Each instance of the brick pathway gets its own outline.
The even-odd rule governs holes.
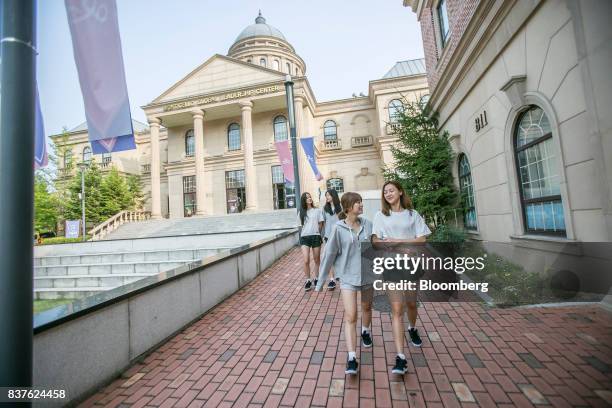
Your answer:
[[[346,354],[342,326],[342,309],[339,292],[303,293],[299,250],[294,249],[253,282],[186,329],[85,402],[81,406],[133,407],[150,406],[177,407],[312,406],[391,407],[426,406],[430,407],[549,406],[610,406],[612,398],[612,314],[594,306],[510,310],[488,309],[477,303],[424,303],[420,309],[420,326],[424,341],[422,349],[409,347],[409,374],[403,378],[389,373],[394,357],[390,318],[386,312],[373,311],[373,349],[358,351],[361,366],[359,376],[344,376]]]

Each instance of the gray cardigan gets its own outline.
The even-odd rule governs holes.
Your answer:
[[[368,282],[362,282],[361,261],[362,263],[361,250],[361,242],[370,242],[372,233],[372,223],[365,218],[360,217],[361,225],[359,232],[356,237],[344,220],[338,221],[334,226],[324,250],[324,255],[320,267],[318,280],[316,290],[321,290],[328,277],[330,268],[333,264],[336,277],[340,278],[341,282],[357,286],[361,286]]]

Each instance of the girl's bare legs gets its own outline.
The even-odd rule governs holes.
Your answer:
[[[401,291],[392,290],[388,292],[389,301],[391,306],[391,315],[393,336],[397,354],[403,354],[404,340],[405,335],[404,330],[403,316],[404,312],[404,297]]]
[[[345,339],[348,352],[356,352],[356,332],[357,310],[357,292],[349,290],[342,290],[341,294],[343,301],[345,317],[344,316],[345,326]]]
[[[361,291],[362,325],[364,327],[371,328],[372,316],[373,289],[373,288],[365,290]]]
[[[409,324],[410,322],[410,327],[415,328],[418,314],[417,303],[416,301],[407,301],[405,304],[406,306],[408,318]]]
[[[320,257],[321,247],[316,247],[312,248],[313,257],[315,268],[315,278],[319,277],[318,276],[320,265]]]
[[[302,245],[301,248],[303,260],[303,266],[304,274],[306,279],[310,279],[310,249],[308,246]]]

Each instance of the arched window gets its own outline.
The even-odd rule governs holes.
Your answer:
[[[558,160],[553,140],[552,130],[548,119],[542,108],[535,106],[530,106],[528,110],[524,111],[518,119],[515,130],[515,150],[523,217],[527,232],[561,235],[565,235],[566,229],[560,187]]]
[[[186,157],[190,157],[194,156],[195,152],[195,142],[194,133],[193,129],[191,129],[186,132],[185,137],[185,155]]]
[[[237,123],[233,123],[228,126],[228,132],[227,136],[228,144],[228,150],[232,151],[233,150],[240,150],[241,146],[241,142],[240,127]]]
[[[462,153],[459,158],[458,165],[459,183],[461,196],[462,198],[464,210],[464,228],[474,230],[477,228],[477,223],[473,188],[470,165],[466,155]]]
[[[261,58],[260,61],[260,66],[265,67],[266,67],[267,63],[266,64],[266,60],[265,58]]]
[[[419,103],[422,109],[426,106],[430,98],[430,96],[429,94],[425,94],[421,96],[419,100]]]
[[[291,73],[291,67],[290,63],[286,63],[286,73],[289,74]]]
[[[330,178],[332,179],[328,179],[326,185],[327,185],[327,189],[333,189],[338,193],[340,194],[344,192],[343,179],[341,178]]]
[[[70,168],[72,165],[72,150],[66,150],[64,154],[64,168]]]
[[[324,140],[337,140],[337,128],[336,123],[332,120],[327,120],[324,124]]]
[[[398,122],[400,118],[400,116],[404,109],[404,107],[401,101],[397,99],[393,99],[395,100],[390,101],[388,106],[389,116],[389,122],[393,124]]]
[[[298,76],[299,74],[298,73],[298,69],[296,66],[295,71],[295,75]]]
[[[274,60],[273,63],[273,68],[278,71],[280,71],[280,64],[278,60]]]
[[[92,158],[92,152],[90,147],[88,146],[86,146],[83,150],[82,157],[83,155],[83,162],[86,163],[90,163]]]
[[[275,117],[273,122],[274,130],[274,142],[278,141],[287,140],[288,136],[287,121],[285,117],[280,115]]]

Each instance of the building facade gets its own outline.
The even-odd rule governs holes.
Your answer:
[[[403,100],[417,101],[429,94],[423,59],[397,62],[382,78],[369,81],[368,95],[355,95],[347,99],[324,102],[318,102],[308,82],[306,64],[280,31],[267,23],[261,12],[255,22],[244,29],[229,48],[228,55],[214,55],[151,102],[142,107],[150,123],[135,135],[137,147],[135,151],[113,153],[112,160],[123,160],[132,163],[142,177],[148,204],[154,218],[164,217],[177,218],[199,215],[217,215],[245,211],[267,211],[295,206],[294,187],[286,184],[274,142],[289,139],[289,132],[284,81],[289,74],[294,84],[297,138],[314,136],[317,165],[324,179],[317,182],[300,146],[299,163],[302,191],[310,192],[315,200],[319,199],[319,191],[334,187],[338,192],[378,190],[382,185],[382,168],[392,164],[391,147],[396,141],[389,126]],[[85,129],[68,133],[73,158],[88,148]]]
[[[517,248],[548,250],[572,243],[594,241],[612,241],[612,107],[612,28],[607,20],[612,13],[612,3],[608,1],[548,0],[519,1],[507,0],[404,0],[404,5],[416,13],[421,26],[430,93],[429,106],[439,113],[440,131],[448,131],[453,149],[457,155],[454,170],[458,187],[465,195],[464,223],[477,239],[506,243],[508,253],[517,254]]]

